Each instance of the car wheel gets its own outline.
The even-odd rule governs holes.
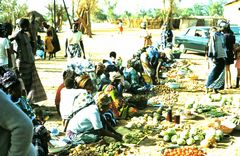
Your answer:
[[[182,53],[186,53],[187,51],[185,48],[184,44],[180,44],[179,49]]]

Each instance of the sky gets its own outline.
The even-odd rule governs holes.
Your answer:
[[[117,14],[120,14],[124,12],[124,11],[128,11],[132,13],[136,12],[142,9],[146,9],[147,10],[153,8],[162,8],[163,4],[162,5],[162,0],[118,0],[118,5],[116,9]],[[47,11],[46,7],[51,1],[53,4],[53,0],[30,0],[20,0],[18,1],[25,2],[26,2],[30,10],[30,11],[35,10],[41,13],[45,14]],[[208,4],[209,0],[182,0],[180,6],[183,7],[190,7],[195,3],[204,4]],[[72,0],[65,0],[67,6],[71,11],[71,4]],[[60,4],[64,4],[62,0],[56,0],[56,3]],[[104,0],[99,0],[100,5],[104,6]],[[211,0],[214,1],[219,1],[217,0]]]

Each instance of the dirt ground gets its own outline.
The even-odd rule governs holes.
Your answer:
[[[116,28],[112,28],[110,29],[97,29],[93,30],[94,36],[90,38],[84,35],[83,38],[86,54],[87,59],[89,59],[95,62],[107,58],[110,51],[116,51],[118,56],[122,57],[125,64],[127,59],[131,58],[133,53],[142,47],[143,40],[140,36],[140,29],[131,29],[133,30],[125,29],[122,35],[118,34]],[[52,60],[37,60],[36,63],[37,69],[43,85],[47,94],[48,100],[38,103],[38,105],[45,106],[48,108],[48,111],[55,115],[50,116],[50,119],[46,122],[46,126],[49,130],[54,127],[60,128],[60,132],[62,130],[60,117],[56,113],[54,102],[55,94],[57,88],[62,82],[62,73],[65,68],[66,63],[66,59],[64,57],[64,52],[65,32],[58,33],[62,49],[61,51],[57,53],[57,58]],[[182,54],[180,59],[188,59],[195,63],[193,70],[199,76],[200,84],[203,85],[206,79],[208,70],[208,65],[206,59],[201,55],[197,54],[193,52],[189,52],[186,54]],[[233,153],[235,148],[240,145],[240,137],[236,137],[236,142],[232,143],[232,145],[228,147],[209,150],[209,155],[214,156],[221,156],[225,155],[234,156],[235,154]],[[204,90],[201,90],[197,92],[179,92],[179,103],[184,103],[189,99],[198,99],[205,95]],[[160,36],[161,30],[149,30],[152,34],[154,43],[160,40]],[[220,92],[223,94],[230,94],[234,96],[239,96],[240,90],[230,89],[230,90]],[[232,64],[231,70],[232,74],[233,84],[235,85],[236,70]],[[148,150],[155,148],[150,146],[145,148]],[[144,156],[150,155],[145,152]],[[180,32],[176,31],[175,34]],[[229,154],[230,151],[233,154]]]

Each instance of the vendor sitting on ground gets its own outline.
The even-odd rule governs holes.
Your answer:
[[[48,155],[48,143],[50,139],[50,135],[48,131],[43,124],[43,119],[41,115],[37,114],[35,115],[34,111],[33,110],[29,104],[26,98],[27,97],[22,96],[22,89],[21,84],[17,77],[17,76],[13,71],[9,70],[4,73],[4,74],[0,79],[1,85],[6,89],[10,100],[18,107],[29,117],[32,122],[34,127],[33,132],[34,130],[32,141],[38,156],[44,156]]]
[[[109,78],[105,72],[105,67],[103,63],[99,62],[96,66],[95,70],[96,74],[96,83],[97,91],[101,91],[103,86],[106,84],[110,84],[110,82],[111,82]]]
[[[75,89],[74,84],[75,83],[73,78],[72,78],[69,77],[64,80],[64,84],[65,88],[62,88],[60,98],[61,100],[59,104],[60,104],[59,108],[62,120],[63,120],[63,126],[66,126],[66,122],[69,118],[69,117],[73,112],[73,105],[76,97],[82,93],[83,94],[87,93],[86,92],[85,90],[79,89]]]
[[[76,78],[76,81],[79,87],[80,88],[86,91],[89,94],[81,94],[83,95],[77,97],[76,101],[78,101],[77,103],[81,105],[78,110],[74,111],[69,120],[69,124],[67,126],[66,136],[68,137],[73,144],[86,143],[94,142],[98,140],[100,136],[107,136],[112,137],[117,140],[122,140],[122,135],[116,132],[112,129],[107,126],[105,125],[107,124],[103,119],[102,117],[101,117],[103,113],[109,109],[109,103],[107,99],[105,98],[110,99],[109,98],[106,94],[102,94],[102,95],[98,97],[97,105],[91,94],[94,89],[94,87],[90,78],[88,75],[83,75],[81,76]],[[108,127],[108,129],[103,128]],[[108,102],[104,102],[105,100]]]
[[[138,73],[137,72],[131,65],[131,60],[128,60],[127,63],[127,67],[123,70],[123,74],[125,83],[128,83],[129,85],[127,89],[127,92],[133,93],[137,93],[138,91],[137,89],[141,87]]]
[[[122,61],[121,57],[118,57],[117,59],[117,53],[113,51],[111,53],[110,51],[109,57],[108,59],[104,59],[103,62],[104,66],[105,64],[105,69],[107,73],[112,72],[116,71],[114,72],[116,72],[121,70],[122,65]]]
[[[60,116],[60,107],[61,95],[61,91],[64,87],[65,89],[64,80],[65,82],[66,78],[70,78],[74,79],[76,75],[77,74],[73,71],[69,70],[65,70],[63,73],[63,82],[58,86],[55,97],[55,105],[58,113]]]
[[[128,115],[129,117],[129,111],[130,109],[132,113],[134,113],[138,110],[134,108],[133,108],[128,105],[127,104],[123,97],[122,92],[123,94],[124,85],[123,87],[124,82],[123,77],[119,72],[110,72],[110,76],[111,84],[110,84],[103,86],[103,89],[104,93],[108,94],[112,99],[112,103],[110,105],[110,109],[113,111],[114,115],[118,120],[120,118],[125,119]]]
[[[156,47],[151,46],[147,48],[145,52],[142,53],[140,58],[141,60],[142,66],[145,74],[146,73],[152,80],[153,84],[156,84],[155,78],[156,74],[156,70],[158,63],[159,59],[159,55],[160,56],[158,51]]]

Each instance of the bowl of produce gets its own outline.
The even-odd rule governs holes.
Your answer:
[[[218,129],[222,130],[225,134],[230,134],[236,126],[237,125],[230,121],[223,121],[219,127]]]
[[[187,109],[187,111],[186,109],[183,113],[183,119],[187,120],[191,120],[196,118],[196,114],[192,112],[192,111]]]
[[[168,85],[169,88],[176,89],[180,88],[180,84],[176,82],[169,82]]]

